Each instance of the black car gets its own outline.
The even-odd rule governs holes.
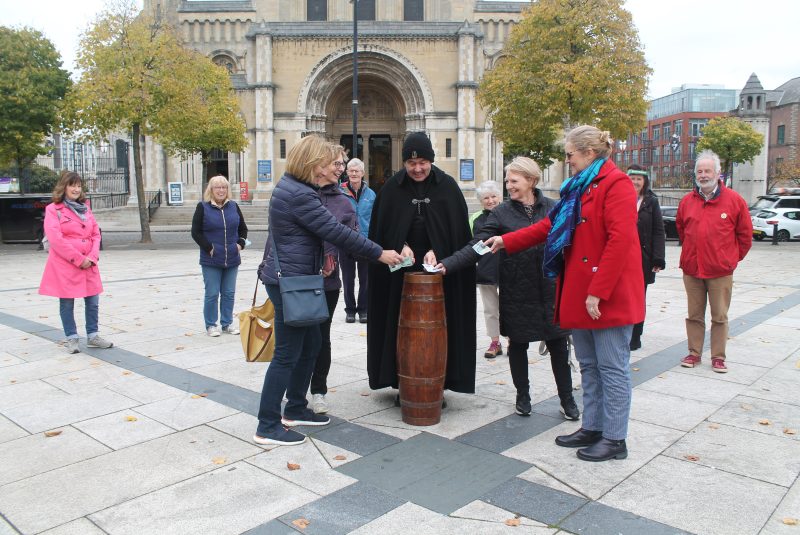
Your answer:
[[[661,210],[663,222],[667,239],[679,239],[676,224],[677,206],[661,206]]]

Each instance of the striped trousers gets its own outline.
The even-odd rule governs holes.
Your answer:
[[[630,368],[630,351],[629,346],[633,325],[624,326],[602,329],[572,329],[572,333],[576,356],[580,365],[583,394],[583,407],[582,428],[594,431],[602,431],[603,437],[612,440],[626,439],[632,393],[632,384]]]

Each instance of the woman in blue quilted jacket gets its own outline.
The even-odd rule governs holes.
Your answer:
[[[286,171],[273,191],[269,207],[270,233],[259,275],[275,308],[274,330],[276,343],[273,359],[267,370],[262,391],[258,417],[259,421],[254,442],[265,445],[295,445],[305,442],[306,436],[290,428],[294,426],[325,426],[331,421],[327,415],[314,413],[308,406],[306,396],[321,343],[320,325],[297,327],[284,324],[283,304],[275,264],[275,254],[277,250],[281,271],[281,278],[318,273],[322,262],[322,242],[328,242],[355,255],[393,265],[402,262],[402,256],[394,250],[382,250],[380,246],[339,222],[324,206],[318,194],[318,183],[338,171],[334,163],[341,149],[314,134],[301,139],[287,154]],[[285,393],[287,402],[281,415],[281,402]]]

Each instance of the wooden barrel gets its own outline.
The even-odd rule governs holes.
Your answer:
[[[424,426],[436,424],[440,422],[447,361],[447,333],[444,294],[441,274],[405,273],[397,335],[397,363],[402,419],[406,424]]]

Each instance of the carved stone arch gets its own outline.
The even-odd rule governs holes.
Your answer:
[[[403,109],[410,129],[413,125],[424,129],[424,115],[434,110],[432,91],[421,71],[409,60],[395,51],[383,46],[369,44],[359,51],[359,78],[382,80],[396,89],[403,100]],[[304,115],[314,123],[325,117],[328,109],[329,100],[337,88],[352,77],[352,49],[344,47],[333,52],[321,60],[308,75],[298,98],[298,113]]]
[[[234,74],[240,72],[240,68],[238,58],[232,51],[224,49],[213,50],[209,56],[215,64],[225,67],[228,71],[229,74]]]

